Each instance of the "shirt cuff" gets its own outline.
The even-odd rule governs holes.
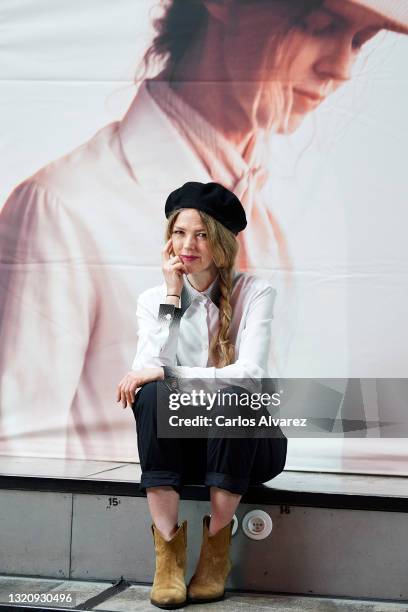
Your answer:
[[[179,322],[181,318],[182,314],[182,309],[172,304],[161,303],[159,306],[158,319],[161,322],[171,323],[174,322]]]
[[[168,389],[171,391],[180,393],[179,380],[177,375],[177,371],[173,367],[169,366],[163,366],[164,376],[164,381]]]

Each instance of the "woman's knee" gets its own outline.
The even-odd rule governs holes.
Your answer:
[[[158,389],[157,388],[157,381],[152,381],[143,385],[137,392],[134,400],[132,406],[132,410],[136,418],[136,415],[140,416],[140,413],[143,412],[143,406],[152,406],[156,402]]]
[[[141,388],[141,390],[147,390],[151,391],[152,390],[156,390],[158,385],[161,381],[157,380],[153,380],[144,384]]]
[[[156,395],[157,393],[157,386],[159,381],[155,380],[156,381],[151,381],[147,383],[146,383],[141,387],[136,395],[135,400],[138,399],[148,396]]]

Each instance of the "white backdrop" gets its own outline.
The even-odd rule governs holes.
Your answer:
[[[407,55],[408,37],[386,32],[367,45],[367,52],[357,68],[358,76],[325,102],[292,136],[275,136],[272,141],[269,190],[271,207],[286,231],[295,264],[298,297],[285,376],[306,377],[405,378],[408,372],[407,279],[408,266],[406,150],[408,94]],[[0,5],[2,30],[0,45],[0,199],[1,203],[18,183],[41,167],[86,141],[102,126],[122,117],[135,93],[133,77],[142,54],[151,38],[150,16],[156,2],[144,0],[4,0]],[[286,468],[402,474],[408,475],[407,439],[378,438],[375,429],[368,432],[368,439],[290,440]],[[378,404],[377,390],[370,381],[363,385],[372,418],[385,411],[393,396],[381,395],[382,408]],[[107,448],[106,459],[113,458]]]

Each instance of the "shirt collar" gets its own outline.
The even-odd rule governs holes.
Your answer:
[[[121,147],[128,164],[130,172],[136,181],[142,185],[144,189],[154,192],[156,196],[162,191],[168,193],[191,179],[201,182],[207,182],[212,180],[205,167],[188,144],[181,136],[174,125],[153,99],[146,88],[146,81],[142,81],[137,93],[124,117],[120,123],[118,131]]]
[[[183,277],[183,286],[181,294],[181,307],[183,314],[194,300],[204,300],[206,297],[210,299],[215,306],[219,308],[220,299],[221,295],[219,281],[219,273],[218,275],[205,291],[201,292],[194,288],[185,274]]]
[[[240,197],[241,182],[245,183],[265,151],[264,136],[256,139],[256,145],[252,147],[250,159],[246,161],[233,145],[200,114],[175,93],[167,82],[144,80],[140,85],[136,95],[119,125],[118,132],[122,150],[134,178],[146,189],[156,193],[162,190],[168,193],[191,179],[201,182],[217,181],[233,191]],[[149,146],[140,146],[147,141]]]
[[[213,180],[217,181],[233,190],[239,181],[252,172],[253,167],[258,166],[265,152],[265,134],[263,130],[259,130],[247,149],[245,159],[235,146],[202,115],[180,97],[167,81],[146,80],[146,89],[166,116],[170,118],[173,124],[182,136],[191,146],[206,167]]]

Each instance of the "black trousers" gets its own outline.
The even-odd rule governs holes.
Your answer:
[[[165,485],[171,486],[180,494],[182,486],[186,484],[204,484],[208,486],[215,486],[241,495],[245,493],[249,486],[264,483],[281,473],[285,467],[287,448],[287,439],[280,430],[281,438],[157,438],[157,385],[163,381],[153,381],[142,386],[138,392],[132,407],[136,423],[138,448],[142,474],[139,490],[144,491],[149,487]],[[221,390],[230,391],[236,387]]]

